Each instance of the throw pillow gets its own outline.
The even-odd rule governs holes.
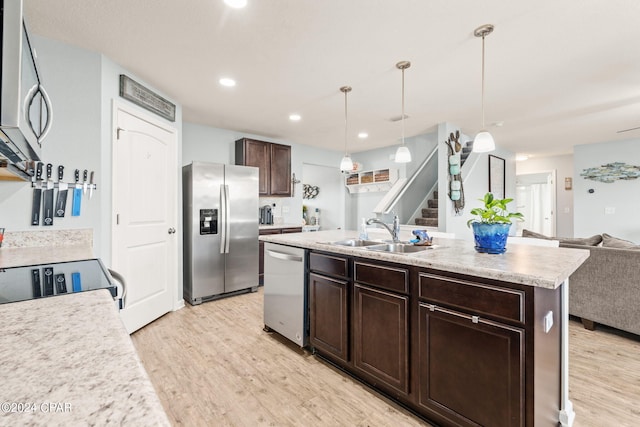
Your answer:
[[[603,235],[603,247],[617,248],[624,249],[631,249],[640,250],[640,245],[636,245],[636,244],[630,241],[614,237],[605,233]]]

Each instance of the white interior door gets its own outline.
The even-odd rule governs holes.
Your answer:
[[[121,312],[121,317],[129,334],[172,310],[178,283],[178,235],[175,230],[177,222],[177,137],[175,129],[157,120],[151,115],[119,103],[114,105],[113,182],[113,229],[112,260],[113,268],[124,276],[127,286],[125,307]]]
[[[549,236],[556,236],[556,216],[555,214],[556,206],[555,175],[555,171],[516,175],[516,189],[517,211],[524,215],[524,221],[520,222],[516,222],[517,226],[517,235],[521,235],[523,229],[525,229]]]

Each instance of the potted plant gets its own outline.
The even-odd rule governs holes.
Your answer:
[[[484,208],[475,208],[470,211],[472,215],[476,215],[476,217],[469,220],[466,225],[473,228],[475,243],[475,248],[479,253],[500,254],[506,252],[506,242],[513,219],[523,221],[523,214],[516,212],[508,212],[507,208],[507,204],[514,200],[510,198],[500,199],[494,198],[493,193],[487,192],[483,199],[478,199],[484,203]]]

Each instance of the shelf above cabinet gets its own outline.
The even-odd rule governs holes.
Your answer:
[[[398,170],[386,168],[384,169],[370,170],[347,174],[345,178],[345,184],[350,193],[371,192],[375,192],[388,191],[392,185],[398,178]]]

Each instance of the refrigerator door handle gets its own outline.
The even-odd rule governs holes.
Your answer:
[[[221,249],[221,253],[229,253],[230,243],[230,214],[229,191],[229,185],[222,185],[222,196],[223,224],[222,230]]]
[[[223,254],[225,253],[226,241],[227,236],[226,235],[226,224],[227,220],[226,215],[226,206],[227,202],[225,189],[225,185],[221,183],[220,188],[220,226],[221,224],[220,231],[221,235],[220,244],[220,253]]]

